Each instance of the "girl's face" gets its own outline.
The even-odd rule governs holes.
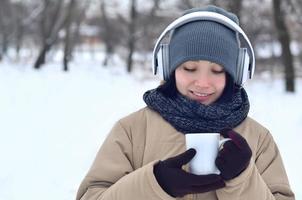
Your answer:
[[[179,92],[190,99],[195,100],[205,105],[209,105],[217,100],[222,94],[226,84],[226,74],[223,67],[218,64],[203,60],[198,61],[188,61],[180,65],[175,71],[176,87]]]

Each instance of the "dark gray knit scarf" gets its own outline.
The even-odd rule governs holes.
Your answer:
[[[191,100],[178,93],[174,99],[165,96],[160,92],[156,89],[150,90],[144,94],[143,98],[148,107],[157,112],[177,130],[185,134],[186,133],[219,132],[225,128],[233,128],[242,122],[246,118],[249,111],[249,102],[247,94],[244,88],[240,88],[233,95],[231,100],[227,102],[214,103],[210,105],[204,105],[196,101]]]

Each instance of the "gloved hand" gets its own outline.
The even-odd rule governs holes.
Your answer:
[[[229,180],[234,178],[244,171],[248,165],[252,155],[252,152],[246,140],[239,134],[231,129],[225,129],[220,133],[226,138],[231,138],[231,140],[224,143],[223,148],[219,151],[219,152],[217,157],[215,163],[217,167],[220,171],[221,173],[221,177],[225,180]]]
[[[194,157],[196,153],[196,149],[189,149],[183,153],[178,155],[159,162],[154,166],[154,174],[159,184],[165,192],[174,197],[181,197],[187,194],[202,193],[221,188],[225,186],[224,182],[220,176],[215,174],[203,175],[197,175],[189,173],[182,169],[181,167],[186,164]]]

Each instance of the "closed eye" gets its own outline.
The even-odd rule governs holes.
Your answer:
[[[184,70],[189,72],[193,72],[197,70],[194,68],[183,67]]]
[[[225,73],[225,70],[213,70],[211,71],[215,74],[220,74]]]

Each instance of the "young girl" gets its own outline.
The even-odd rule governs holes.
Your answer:
[[[176,199],[217,200],[248,200],[293,200],[294,196],[289,184],[279,151],[269,131],[251,118],[247,116],[249,111],[249,102],[248,97],[242,85],[247,70],[252,74],[254,57],[251,47],[242,48],[238,37],[240,30],[236,26],[238,19],[235,15],[217,7],[209,6],[202,9],[194,9],[189,11],[178,21],[172,26],[169,44],[155,47],[155,66],[162,65],[165,82],[157,88],[146,92],[144,96],[146,107],[118,121],[113,128],[101,147],[91,168],[80,186],[76,200],[168,200]],[[193,158],[196,153],[194,149],[185,150],[185,133],[206,133],[210,132],[219,132],[222,136],[230,138],[219,152],[215,163],[221,174],[196,175],[189,172],[186,164]],[[158,74],[161,69],[154,69]]]

